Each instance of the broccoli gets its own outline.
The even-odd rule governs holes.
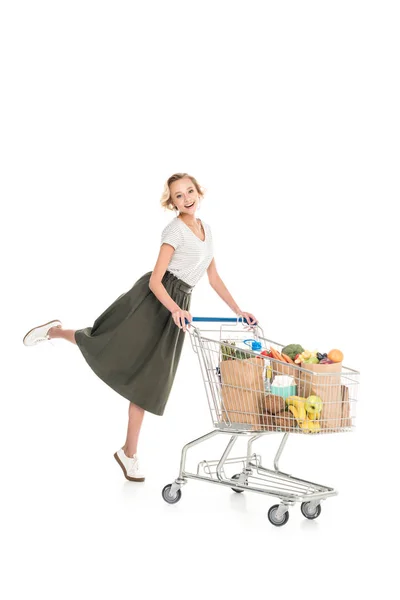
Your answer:
[[[301,353],[304,352],[304,348],[301,345],[297,344],[292,344],[288,345],[282,349],[282,353],[286,354],[288,356],[293,360],[295,359],[296,355]]]

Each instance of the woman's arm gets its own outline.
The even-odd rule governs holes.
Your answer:
[[[215,259],[213,258],[207,270],[209,282],[211,286],[216,292],[236,314],[238,317],[240,316],[244,317],[248,324],[256,323],[257,319],[252,313],[241,311],[239,307],[231,295],[218,273],[216,268]]]
[[[210,285],[216,292],[226,303],[231,309],[231,310],[237,314],[242,313],[239,307],[226,287],[224,283],[218,273],[216,268],[215,259],[213,258],[207,270],[208,277]]]
[[[163,243],[160,248],[158,259],[149,280],[149,288],[161,303],[171,312],[173,320],[178,327],[186,332],[186,318],[190,323],[192,320],[192,316],[189,311],[182,310],[168,293],[162,282],[163,277],[166,271],[172,256],[176,248],[168,243]]]
[[[162,283],[162,279],[166,271],[171,258],[174,252],[174,247],[169,244],[161,244],[158,258],[149,281],[149,287],[160,302],[172,313],[181,309],[174,300],[173,300]]]

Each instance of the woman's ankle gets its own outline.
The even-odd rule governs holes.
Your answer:
[[[122,449],[123,449],[125,455],[130,458],[134,458],[133,457],[136,453],[136,451],[134,452],[129,451],[129,453],[126,447],[125,445]]]
[[[54,326],[56,327],[51,327],[47,332],[49,337],[52,338],[56,337],[60,337],[61,336],[57,336],[57,329],[58,331],[63,328],[61,327],[63,326]]]

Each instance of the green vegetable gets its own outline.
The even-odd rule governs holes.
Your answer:
[[[236,352],[236,358],[241,360],[248,359],[253,357],[253,354],[250,353],[240,349],[237,349]]]
[[[291,358],[293,360],[294,360],[297,354],[301,354],[304,350],[304,349],[301,345],[297,344],[290,344],[283,348],[281,352],[285,354]]]
[[[254,355],[239,348],[235,348],[236,344],[235,341],[222,340],[221,347],[221,353],[222,357],[221,360],[237,359],[241,359],[241,360],[254,357],[252,356]],[[228,343],[230,345],[224,345]]]
[[[222,360],[225,360],[232,359],[236,358],[236,348],[230,346],[235,346],[235,342],[233,341],[229,342],[228,340],[222,340],[221,348]],[[229,346],[223,344],[230,344]]]

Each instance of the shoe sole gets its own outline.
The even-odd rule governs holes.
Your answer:
[[[26,339],[29,335],[31,333],[36,329],[49,325],[53,325],[51,324],[56,323],[62,324],[60,320],[53,320],[49,322],[42,325],[37,326],[33,328],[29,331],[27,333],[24,337],[23,340],[24,345],[26,345],[25,342]]]
[[[114,457],[118,463],[121,467],[124,473],[126,479],[127,479],[130,481],[141,482],[145,481],[145,478],[134,478],[127,475],[127,473],[126,469],[124,465],[119,458],[116,452],[114,455]]]

